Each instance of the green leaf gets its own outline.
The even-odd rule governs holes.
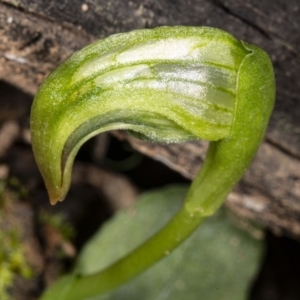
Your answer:
[[[221,210],[214,216],[208,219],[183,244],[170,254],[166,253],[166,257],[130,282],[107,294],[89,299],[98,300],[159,300],[163,299],[182,300],[190,299],[213,300],[247,300],[250,285],[258,270],[263,252],[263,242],[252,238],[249,234],[234,226],[226,216],[225,210]],[[117,259],[130,252],[162,227],[175,213],[180,207],[187,191],[186,187],[179,187],[175,186],[157,190],[143,194],[135,206],[119,213],[101,229],[97,233],[84,248],[79,258],[76,271],[82,275],[88,275],[104,269]],[[50,298],[43,298],[43,300],[54,299],[54,294],[49,294]],[[64,287],[60,287],[58,294],[62,291]],[[60,300],[65,298],[55,298]]]

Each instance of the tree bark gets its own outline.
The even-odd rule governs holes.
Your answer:
[[[220,28],[230,32],[238,38],[257,45],[269,53],[274,65],[277,83],[277,96],[275,109],[268,130],[266,138],[250,168],[242,180],[227,199],[227,205],[242,216],[258,221],[276,232],[290,235],[300,239],[300,82],[298,78],[300,71],[300,4],[298,0],[280,0],[271,2],[267,0],[230,0],[224,1],[190,0],[139,0],[128,1],[118,0],[113,1],[99,0],[74,1],[12,0],[0,0],[0,78],[33,95],[47,74],[75,51],[97,39],[116,33],[142,28],[166,25],[210,26]],[[151,144],[139,141],[125,133],[115,132],[119,138],[128,140],[136,149],[166,164],[192,180],[200,166],[206,151],[206,142],[198,142],[169,145]]]

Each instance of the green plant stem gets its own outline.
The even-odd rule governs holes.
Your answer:
[[[137,249],[124,258],[117,262],[107,269],[97,274],[84,277],[79,277],[74,280],[68,293],[64,300],[81,300],[86,297],[104,293],[126,282],[154,264],[155,263],[167,255],[192,233],[199,225],[204,218],[193,218],[186,209],[182,208],[163,229]],[[182,224],[186,224],[183,228]]]
[[[108,268],[93,275],[74,278],[72,282],[69,286],[69,290],[63,299],[66,300],[81,300],[87,297],[107,292],[112,289],[126,282],[140,273],[167,255],[192,234],[195,229],[200,225],[204,218],[199,211],[199,203],[193,201],[188,197],[183,206],[164,228],[134,251]],[[208,153],[208,158],[200,172],[199,177],[203,173],[207,177],[211,163],[213,163],[216,152],[215,149],[220,142],[211,143]],[[223,188],[219,195],[218,199],[214,198],[216,201],[221,202],[228,190],[227,186],[224,182]],[[206,188],[207,196],[201,192],[201,199],[215,197],[214,191],[210,188]],[[187,207],[187,203],[194,203],[194,208]],[[211,181],[206,181],[203,186],[208,185],[211,187]],[[219,177],[219,173],[213,172],[212,177]]]
[[[205,162],[191,187],[184,204],[175,216],[171,219],[169,223],[150,239],[131,253],[108,268],[93,275],[81,277],[80,275],[74,278],[72,282],[68,287],[69,291],[64,296],[63,300],[80,300],[109,291],[128,281],[136,276],[170,253],[194,232],[208,214],[208,210],[214,212],[216,206],[219,206],[232,187],[233,181],[230,176],[220,176],[223,172],[223,167],[217,165],[220,161],[219,156],[223,149],[222,145],[225,141],[211,142]],[[234,173],[237,178],[242,171],[234,165],[232,171],[228,169],[227,163],[227,172]],[[218,182],[217,186],[214,182]]]
[[[231,176],[220,176],[223,172],[224,164],[220,167],[220,152],[224,155],[222,146],[225,141],[211,142],[205,162],[190,189],[185,202],[183,206],[164,228],[143,244],[134,251],[104,270],[92,275],[82,277],[79,275],[73,279],[71,284],[67,285],[69,290],[63,298],[65,300],[81,300],[96,295],[105,293],[123,284],[136,276],[170,253],[194,232],[205,218],[209,214],[213,213],[217,206],[219,206],[232,187],[233,181]],[[227,172],[235,174],[235,177],[239,177],[242,172],[236,165],[232,165],[232,170],[228,169],[227,163]],[[218,182],[217,186],[214,182]]]

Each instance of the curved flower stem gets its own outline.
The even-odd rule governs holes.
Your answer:
[[[81,300],[86,297],[104,293],[124,283],[133,278],[143,271],[151,266],[162,258],[167,255],[188,237],[199,225],[203,219],[202,217],[192,217],[190,213],[183,207],[163,229],[130,254],[103,271],[86,277],[78,277],[73,281],[67,296],[62,299],[68,300]]]
[[[117,262],[108,268],[96,274],[88,276],[74,278],[72,282],[69,286],[68,294],[62,299],[67,300],[81,300],[87,297],[107,292],[112,289],[120,285],[134,277],[167,255],[192,234],[194,230],[198,227],[204,218],[199,212],[199,205],[195,202],[195,208],[187,207],[187,204],[193,203],[192,199],[188,198],[182,207],[164,228],[130,254]],[[205,165],[210,165],[215,152],[215,147],[219,142],[212,143],[208,152],[208,158],[205,163],[198,176],[201,176],[202,172],[206,173],[206,169]],[[223,188],[217,200],[219,202],[223,200],[224,196],[228,189],[224,184]],[[214,193],[212,189],[207,188],[208,195],[202,195],[201,199],[214,197]],[[216,172],[213,176],[219,176]]]

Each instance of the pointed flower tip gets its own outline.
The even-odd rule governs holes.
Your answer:
[[[60,196],[49,193],[49,198],[51,206],[52,205],[56,205],[58,202],[62,202],[64,199],[64,197],[60,197]]]
[[[61,202],[65,199],[68,188],[67,188],[62,184],[63,185],[59,184],[58,185],[52,184],[53,183],[49,180],[45,181],[45,185],[48,193],[48,197],[51,204],[51,205],[55,205],[59,202]]]
[[[50,204],[54,206],[55,205],[56,205],[59,200],[57,197],[49,197],[50,203]]]

